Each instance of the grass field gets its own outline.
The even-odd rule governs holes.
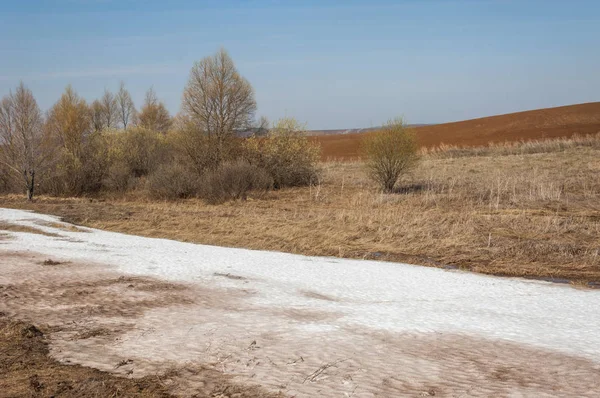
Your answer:
[[[426,154],[417,169],[402,180],[396,194],[381,195],[367,178],[360,162],[331,162],[323,164],[323,180],[312,187],[275,191],[263,198],[214,206],[195,200],[172,202],[151,202],[132,195],[119,198],[40,198],[29,204],[19,196],[0,197],[0,206],[31,209],[61,216],[66,220],[86,226],[141,235],[216,245],[273,250],[312,255],[375,259],[444,267],[453,267],[487,274],[565,279],[576,282],[600,282],[600,137],[556,140],[470,149],[450,148]]]
[[[450,123],[418,127],[414,129],[421,147],[430,148],[444,145],[473,147],[497,143],[556,138],[567,138],[577,134],[581,135],[594,134],[600,132],[600,102],[595,102],[561,107],[535,110]],[[355,159],[359,156],[361,141],[366,133],[315,136],[311,138],[323,147],[322,156],[324,160],[331,159]]]

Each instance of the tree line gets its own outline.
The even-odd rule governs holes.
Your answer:
[[[173,117],[152,88],[147,92],[142,106],[137,109],[125,84],[121,83],[116,95],[107,90],[100,98],[88,103],[69,85],[54,105],[45,114],[41,111],[31,90],[22,82],[0,101],[0,192],[24,192],[30,201],[37,193],[60,196],[78,196],[109,192],[141,191],[155,198],[170,199],[198,196],[213,202],[245,197],[250,192],[263,192],[270,189],[311,184],[318,175],[319,148],[307,140],[303,126],[292,119],[284,119],[271,125],[263,118],[256,120],[256,102],[253,87],[239,73],[228,53],[224,49],[194,64],[183,93],[181,111]],[[251,138],[240,138],[242,132],[251,132]]]

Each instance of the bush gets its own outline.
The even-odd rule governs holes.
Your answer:
[[[304,128],[295,119],[282,119],[274,125],[266,137],[253,137],[246,140],[244,144],[244,156],[250,163],[266,170],[272,178],[275,188],[309,185],[317,179],[319,173],[318,164],[320,157],[320,146],[309,141],[305,134]]]
[[[56,159],[52,168],[49,174],[49,178],[45,178],[41,191],[50,193],[54,195],[61,195],[65,196],[72,195],[77,196],[91,193],[95,193],[101,189],[109,168],[108,143],[105,135],[99,132],[96,132],[89,135],[82,144],[80,151],[76,154],[65,148],[63,148],[57,152]]]
[[[418,160],[418,156],[416,139],[412,131],[407,128],[402,119],[399,119],[388,122],[380,131],[366,137],[363,142],[363,153],[366,159],[366,166],[372,179],[380,186],[383,191],[388,193],[392,192],[397,181],[401,174],[404,173],[414,166]]]
[[[198,175],[202,175],[209,170],[216,170],[222,163],[233,161],[240,157],[240,152],[241,140],[232,136],[227,136],[220,139],[212,134],[212,136],[201,130],[191,122],[182,117],[177,119],[176,130],[170,133],[168,137],[170,145],[174,148],[176,154],[180,162],[187,164],[195,170]]]
[[[167,150],[163,136],[159,133],[139,127],[135,127],[121,133],[121,141],[122,160],[126,162],[132,174],[136,177],[141,177],[150,174],[161,162]]]
[[[125,162],[121,161],[117,161],[110,166],[106,177],[103,182],[104,187],[110,191],[125,192],[133,186],[135,178],[133,176],[129,166]]]
[[[195,173],[182,165],[178,163],[173,162],[159,167],[148,177],[147,185],[150,196],[157,199],[167,199],[171,200],[176,199],[188,198],[196,195],[198,191],[199,181]]]
[[[244,161],[238,160],[239,161],[225,163],[213,171],[209,171],[203,176],[199,196],[212,204],[222,203],[229,200],[246,199],[249,192],[252,191],[262,194],[271,189],[273,185],[273,180],[265,170],[252,165]]]

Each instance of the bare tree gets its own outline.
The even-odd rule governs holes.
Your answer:
[[[94,131],[103,131],[106,127],[104,112],[104,108],[102,104],[99,100],[94,100],[90,107],[90,113],[92,126]]]
[[[239,74],[231,58],[225,50],[222,49],[213,56],[205,58],[195,64],[191,70],[189,79],[183,95],[182,111],[196,125],[198,129],[211,138],[216,138],[217,146],[217,157],[220,159],[224,141],[228,138],[234,136],[236,131],[243,130],[251,127],[256,110],[256,103],[253,89],[249,82]]]
[[[152,87],[147,91],[144,104],[141,109],[138,118],[139,126],[144,128],[162,133],[166,133],[172,125],[172,119],[165,105],[160,101],[159,101]]]
[[[0,160],[6,167],[17,175],[22,177],[25,185],[28,200],[33,200],[36,174],[41,166],[44,158],[42,148],[44,135],[43,130],[43,117],[32,92],[21,82],[16,91],[3,98],[0,104]]]
[[[135,117],[136,112],[134,103],[128,90],[125,89],[124,82],[121,82],[119,90],[116,96],[117,103],[118,107],[118,117],[123,129],[127,129],[132,122]]]
[[[102,112],[104,120],[104,124],[106,128],[113,128],[117,127],[119,116],[119,108],[117,99],[111,92],[106,89],[103,95],[100,100],[100,102],[102,105]]]

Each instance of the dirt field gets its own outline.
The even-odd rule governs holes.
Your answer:
[[[536,140],[545,138],[570,137],[575,134],[595,134],[600,132],[600,102],[537,110],[436,125],[419,127],[415,128],[419,144],[423,147],[436,147],[443,144],[448,145],[472,147],[508,141]],[[328,135],[311,138],[322,145],[322,159],[355,159],[359,157],[359,147],[364,134],[349,134],[345,135]]]
[[[198,200],[172,202],[151,202],[134,198],[75,199],[39,198],[33,203],[27,203],[21,196],[0,197],[0,207],[23,208],[60,216],[77,224],[138,235],[225,246],[272,250],[302,254],[386,260],[440,267],[454,267],[488,274],[542,278],[597,287],[600,277],[600,140],[596,137],[583,146],[546,143],[524,149],[535,153],[520,153],[524,148],[509,148],[512,155],[504,155],[506,147],[479,157],[459,152],[457,157],[426,157],[415,171],[403,180],[397,194],[383,195],[368,181],[360,163],[326,163],[322,183],[313,187],[275,191],[263,199],[209,206]]]

